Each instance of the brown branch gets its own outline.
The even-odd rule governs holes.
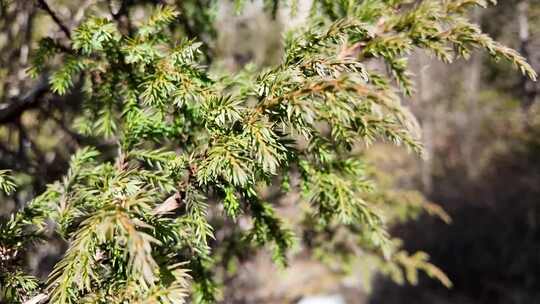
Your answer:
[[[56,14],[49,6],[45,0],[37,0],[38,4],[39,7],[48,13],[48,14],[64,33],[67,37],[67,38],[71,39],[71,35],[69,30],[63,23]]]

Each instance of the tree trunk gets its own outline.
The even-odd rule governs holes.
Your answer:
[[[530,51],[530,43],[529,20],[528,16],[530,4],[529,5],[529,0],[523,0],[519,2],[517,9],[518,9],[519,37],[520,41],[520,52],[527,60],[527,61],[532,63]],[[536,87],[534,82],[530,80],[527,76],[522,76],[521,81],[521,85],[523,93],[523,98],[522,105],[525,115],[526,121],[527,123],[527,114],[528,110],[533,104],[536,98],[537,92]]]
[[[463,132],[463,141],[461,144],[461,152],[463,156],[466,174],[468,179],[473,179],[478,171],[477,161],[478,155],[475,155],[476,148],[475,144],[477,141],[479,125],[480,119],[478,101],[480,87],[482,66],[482,54],[475,52],[471,57],[463,70],[465,74],[463,75],[464,85],[464,90],[465,106],[466,110],[462,128]],[[482,18],[480,9],[475,9],[471,18],[473,22],[480,23]]]
[[[432,99],[433,95],[432,88],[432,78],[429,71],[430,61],[426,54],[418,54],[419,85],[418,83],[420,104],[423,109],[422,112],[423,112],[421,124],[424,147],[424,158],[421,164],[421,179],[423,191],[426,195],[431,195],[433,188],[433,170],[434,148],[433,142],[435,122],[434,119],[434,108]]]

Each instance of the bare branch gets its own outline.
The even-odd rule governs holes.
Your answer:
[[[41,8],[49,14],[49,15],[67,37],[67,38],[71,39],[71,35],[69,30],[63,23],[55,13],[49,6],[45,0],[37,0],[40,7]]]

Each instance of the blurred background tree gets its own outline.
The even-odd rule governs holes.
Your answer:
[[[410,58],[418,92],[406,99],[420,123],[426,155],[421,160],[401,149],[379,142],[364,152],[377,169],[370,169],[370,176],[377,180],[381,190],[369,200],[391,208],[384,212],[396,235],[405,240],[404,247],[408,252],[426,251],[449,276],[455,286],[450,290],[421,276],[417,287],[400,287],[377,276],[378,272],[389,275],[393,282],[403,282],[403,272],[358,248],[346,233],[336,228],[317,232],[312,222],[297,213],[298,193],[267,193],[278,212],[300,233],[302,244],[290,257],[290,267],[280,271],[269,260],[269,254],[242,247],[235,237],[236,229],[228,230],[230,222],[212,222],[223,234],[216,234],[216,259],[214,269],[225,288],[219,298],[223,303],[292,303],[312,294],[340,294],[351,303],[400,303],[409,301],[432,303],[531,303],[539,300],[539,260],[537,256],[540,239],[537,222],[539,210],[536,200],[538,188],[538,112],[536,104],[538,85],[512,69],[506,61],[495,63],[484,54],[473,52],[471,60],[445,65],[418,50]],[[296,6],[278,5],[279,1],[256,2],[244,1],[158,1],[17,1],[3,0],[1,4],[0,44],[1,52],[0,166],[13,172],[17,190],[3,201],[0,207],[5,219],[68,172],[70,155],[83,146],[94,146],[110,157],[116,153],[116,142],[74,129],[75,120],[83,110],[83,79],[74,79],[74,89],[61,96],[50,91],[47,69],[32,81],[26,72],[42,37],[53,37],[59,49],[68,48],[73,31],[87,16],[96,14],[115,20],[122,34],[131,35],[157,4],[172,4],[181,14],[170,27],[182,36],[202,42],[203,63],[215,74],[248,70],[256,71],[280,62],[283,53],[282,34],[298,25],[309,15],[310,1],[295,1]],[[469,16],[496,39],[520,51],[538,72],[540,33],[540,4],[536,1],[504,1],[488,10],[474,9]],[[32,275],[45,279],[68,246],[64,240],[55,234],[49,234],[44,245],[35,246],[24,262]],[[321,1],[330,13],[342,3],[355,1]],[[441,204],[455,222],[448,226],[449,216],[429,200]],[[439,219],[421,217],[419,209],[426,210]],[[408,220],[418,217],[418,221],[411,225]],[[408,255],[402,257],[406,269]]]
[[[454,283],[452,291],[443,290],[425,280],[416,287],[398,287],[383,280],[370,303],[401,303],[407,298],[419,303],[531,303],[539,301],[540,276],[537,270],[540,260],[537,253],[540,245],[538,190],[539,179],[538,152],[538,83],[531,82],[519,75],[505,72],[504,64],[489,62],[480,54],[475,54],[472,61],[452,66],[442,66],[429,60],[429,67],[419,66],[417,72],[429,79],[444,79],[441,85],[429,85],[432,95],[429,99],[429,113],[424,113],[426,103],[420,98],[416,112],[420,116],[426,142],[432,142],[430,163],[418,164],[417,187],[422,188],[429,199],[442,205],[451,215],[454,224],[446,227],[426,218],[395,228],[404,239],[408,249],[423,248],[431,255],[435,263],[445,270]],[[501,1],[497,6],[475,14],[483,28],[495,38],[521,51],[538,72],[540,68],[540,3],[536,1]]]

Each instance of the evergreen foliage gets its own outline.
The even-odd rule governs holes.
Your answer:
[[[48,37],[39,44],[30,73],[35,76],[51,68],[50,85],[53,92],[63,96],[79,82],[85,94],[84,112],[77,122],[79,132],[115,143],[114,156],[92,147],[83,148],[73,156],[69,172],[0,226],[0,279],[3,298],[16,304],[37,296],[50,303],[185,303],[189,298],[198,303],[214,303],[219,293],[214,268],[216,261],[240,253],[215,250],[216,219],[236,222],[240,217],[248,219],[251,227],[235,236],[241,248],[271,247],[276,264],[287,265],[287,251],[300,239],[262,192],[268,187],[283,184],[281,192],[300,191],[308,204],[301,234],[311,230],[316,235],[311,242],[318,256],[341,255],[344,262],[359,251],[377,258],[382,271],[401,281],[416,283],[419,269],[450,287],[450,281],[422,252],[410,254],[401,249],[399,241],[390,237],[387,228],[396,201],[405,200],[378,187],[361,149],[376,141],[389,141],[421,154],[422,149],[413,118],[399,97],[412,94],[414,85],[407,67],[407,57],[414,49],[422,49],[445,62],[468,57],[474,49],[485,49],[493,58],[506,60],[532,79],[537,75],[518,53],[495,42],[467,19],[468,8],[489,4],[483,0],[338,0],[315,0],[307,25],[286,34],[284,55],[280,64],[260,70],[248,66],[236,75],[208,71],[208,45],[174,32],[174,23],[184,7],[158,6],[147,20],[130,33],[121,32],[116,21],[90,16],[73,32],[69,48]],[[69,241],[69,248],[44,284],[24,273],[21,254],[51,232]],[[0,171],[1,190],[9,194],[15,187],[7,172]],[[446,214],[432,205],[410,203],[410,209],[423,208],[446,219]],[[264,1],[274,14],[283,1]],[[245,1],[235,1],[239,11]]]

